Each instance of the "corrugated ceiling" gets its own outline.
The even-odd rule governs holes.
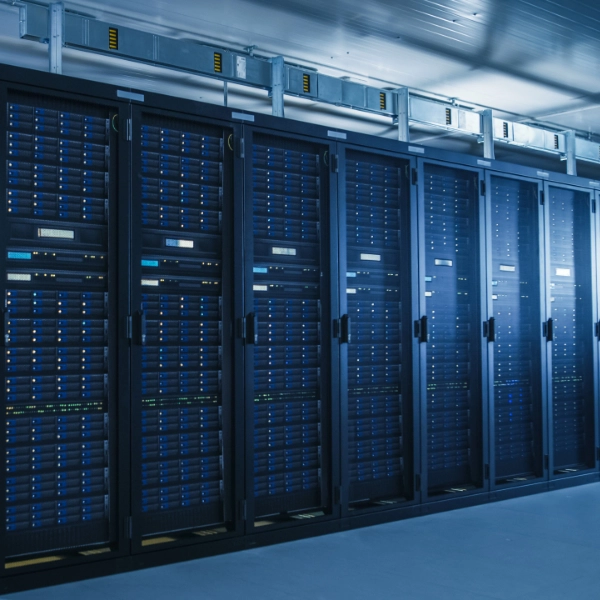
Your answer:
[[[255,52],[267,55],[282,54],[287,60],[313,66],[321,71],[377,85],[405,85],[540,120],[600,135],[600,6],[597,2],[544,0],[337,0],[223,0],[216,2],[189,0],[82,0],[65,3],[66,7],[111,21],[153,31],[235,47],[256,46]],[[205,85],[198,78],[182,75],[169,78],[167,72],[70,51],[65,54],[64,73],[101,79],[212,101],[220,101],[220,88],[216,83]],[[0,61],[38,68],[46,68],[45,48],[41,44],[18,40],[18,20],[16,8],[1,5],[0,36]],[[387,125],[379,121],[376,126],[385,131]],[[251,94],[246,100],[252,109]]]

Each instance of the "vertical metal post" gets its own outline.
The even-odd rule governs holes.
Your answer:
[[[223,92],[223,98],[224,96],[223,102],[225,107],[229,106],[228,105],[228,82],[226,81],[224,81]]]
[[[567,131],[565,136],[566,146],[567,174],[577,176],[576,153],[576,135],[574,131]]]
[[[495,159],[494,139],[493,124],[493,113],[492,109],[487,109],[481,112],[483,134],[484,154],[484,158],[489,159]]]
[[[410,100],[409,95],[409,89],[405,87],[403,88],[399,88],[396,93],[397,97],[397,114],[398,136],[398,140],[404,142],[410,142],[409,119],[409,104]]]
[[[271,58],[270,60],[272,67],[271,88],[272,110],[273,116],[284,117],[284,87],[285,65],[283,57],[280,56]]]
[[[49,43],[49,73],[62,74],[62,52],[64,37],[64,4],[60,2],[58,3],[53,3],[49,5],[48,37]]]

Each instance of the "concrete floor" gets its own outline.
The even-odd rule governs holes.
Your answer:
[[[557,600],[600,599],[600,487],[599,483],[342,533],[92,580],[4,596],[11,600],[300,600]]]

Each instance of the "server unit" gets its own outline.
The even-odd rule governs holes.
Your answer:
[[[329,146],[290,136],[286,138],[264,134],[248,129],[246,133],[246,301],[247,313],[241,325],[246,348],[248,494],[255,526],[269,525],[278,520],[295,520],[322,515],[331,510],[331,441],[330,348],[331,344],[328,235],[329,175],[327,165]]]
[[[114,223],[116,137],[109,127],[115,111],[101,106],[9,90],[5,106],[5,212],[1,223],[4,335],[5,492],[3,505],[5,512],[4,554],[10,557],[110,545],[116,538],[116,466],[114,457],[116,402],[116,269],[110,253],[115,250]]]
[[[480,288],[481,277],[480,226],[480,172],[426,162],[422,166],[422,202],[424,250],[425,315],[420,321],[418,335],[426,344],[426,398],[422,398],[426,437],[427,487],[429,495],[466,492],[483,485],[483,393],[481,383],[481,311]]]
[[[491,442],[494,461],[491,467],[493,484],[508,485],[532,480],[544,476],[544,454],[546,411],[544,406],[545,390],[542,381],[541,301],[543,270],[542,250],[543,231],[541,214],[542,182],[496,174],[489,174],[487,180],[489,192],[488,267],[488,304],[490,319],[483,325],[493,358],[490,381],[492,385]]]
[[[594,372],[596,346],[594,342],[594,294],[595,278],[592,271],[592,221],[593,199],[590,191],[567,186],[547,184],[545,189],[546,201],[546,235],[548,242],[546,253],[546,268],[547,292],[546,300],[547,320],[544,324],[544,334],[548,347],[549,380],[548,389],[551,418],[550,470],[552,475],[558,476],[596,467],[596,426],[597,410],[595,401]]]
[[[133,436],[134,492],[133,521],[135,533],[142,536],[142,546],[153,546],[162,541],[173,542],[173,537],[155,537],[168,531],[176,537],[209,527],[226,532],[232,523],[232,430],[233,408],[230,335],[223,333],[231,327],[231,289],[232,173],[231,130],[191,120],[183,120],[138,109],[133,116],[133,141],[132,146],[134,178],[132,216],[132,302]]]
[[[410,221],[411,217],[410,160],[381,153],[377,154],[347,147],[344,152],[341,192],[346,197],[340,204],[340,238],[346,242],[340,247],[341,314],[338,337],[348,346],[343,353],[341,396],[343,413],[346,417],[344,443],[347,463],[343,486],[348,488],[347,502],[352,509],[389,505],[413,498],[413,425],[411,371],[411,295],[410,276],[411,266]]]

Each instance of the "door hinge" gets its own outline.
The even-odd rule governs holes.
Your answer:
[[[240,520],[247,520],[247,502],[245,499],[240,501],[240,505],[239,516]]]
[[[126,339],[131,340],[133,336],[133,323],[132,316],[127,316],[126,319]]]
[[[545,455],[544,456],[544,469],[547,470],[549,469],[549,455],[547,454]]]
[[[592,213],[596,213],[596,200],[594,199],[592,199],[591,204],[591,209]]]
[[[418,170],[415,168],[413,168],[412,171],[412,176],[411,181],[412,185],[417,185],[418,181]]]
[[[342,489],[340,486],[336,486],[335,488],[334,486],[334,504],[338,506],[341,502],[342,493]]]
[[[541,206],[545,204],[545,192],[542,190],[540,190],[539,201]]]
[[[337,154],[331,154],[330,156],[331,172],[334,173],[339,173],[339,155]]]
[[[416,474],[415,477],[415,490],[416,492],[420,492],[421,490],[421,476],[420,474]]]
[[[485,464],[484,467],[484,476],[485,480],[489,480],[490,476],[490,466],[489,464]]]
[[[125,518],[125,535],[129,540],[133,539],[133,525],[132,518],[133,517],[129,516]]]
[[[237,149],[238,158],[244,159],[245,157],[245,141],[244,137],[240,137],[236,145]]]
[[[482,179],[480,182],[480,194],[481,196],[485,196],[486,194],[486,184],[485,180]]]
[[[133,138],[132,129],[132,119],[128,117],[126,125],[126,141],[132,142],[132,136]]]

